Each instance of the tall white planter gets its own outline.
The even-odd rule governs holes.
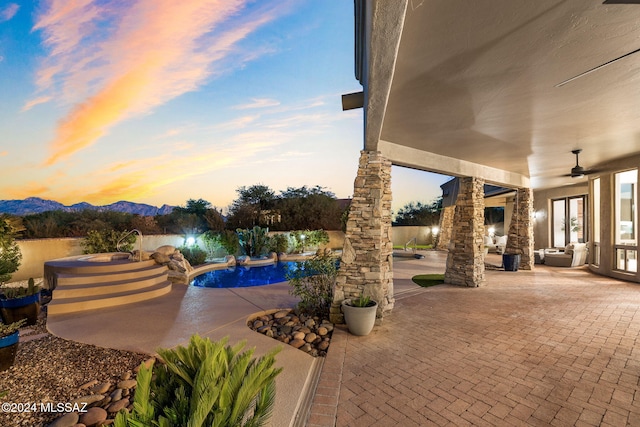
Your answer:
[[[375,323],[377,308],[378,303],[372,300],[373,305],[366,307],[356,307],[351,305],[351,299],[345,299],[342,303],[342,309],[347,326],[349,330],[353,335],[364,336],[370,333]]]

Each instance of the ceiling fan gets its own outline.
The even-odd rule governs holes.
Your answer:
[[[591,169],[589,170],[586,169],[579,164],[579,155],[582,151],[582,149],[576,149],[571,151],[576,157],[576,165],[572,168],[570,173],[563,176],[575,178],[580,178],[586,175],[599,172],[599,171]]]

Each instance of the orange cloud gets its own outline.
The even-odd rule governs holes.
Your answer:
[[[45,198],[50,192],[50,188],[37,182],[30,182],[23,186],[16,188],[7,188],[6,191],[13,197],[17,199],[23,199],[29,197],[40,197]]]
[[[93,144],[119,122],[128,118],[145,113],[179,95],[196,89],[211,77],[222,73],[229,68],[219,63],[234,55],[234,46],[248,35],[283,12],[282,3],[278,2],[252,13],[240,14],[250,0],[189,0],[177,1],[141,0],[134,3],[115,1],[97,6],[89,0],[50,0],[48,9],[40,16],[33,29],[43,31],[45,43],[50,49],[50,54],[38,73],[39,92],[58,91],[76,104],[60,122],[51,147],[52,152],[44,164],[52,165]],[[37,98],[24,106],[34,106]],[[75,100],[81,94],[85,99]]]

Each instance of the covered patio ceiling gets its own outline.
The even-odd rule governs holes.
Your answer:
[[[640,51],[568,82],[572,78],[640,48],[640,4],[603,4],[602,0],[412,0],[388,2],[378,0],[367,3],[370,27],[365,75],[366,148],[379,150],[396,164],[452,175],[475,175],[501,185],[529,185],[535,189],[574,184],[587,178],[574,179],[565,176],[575,164],[573,149],[581,148],[580,164],[586,168],[640,152]]]

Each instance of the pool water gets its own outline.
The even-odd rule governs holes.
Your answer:
[[[298,269],[298,262],[279,262],[276,264],[252,267],[238,266],[223,270],[214,270],[195,277],[190,284],[194,286],[213,288],[230,288],[260,286],[287,281],[286,276],[288,272],[292,272]]]

